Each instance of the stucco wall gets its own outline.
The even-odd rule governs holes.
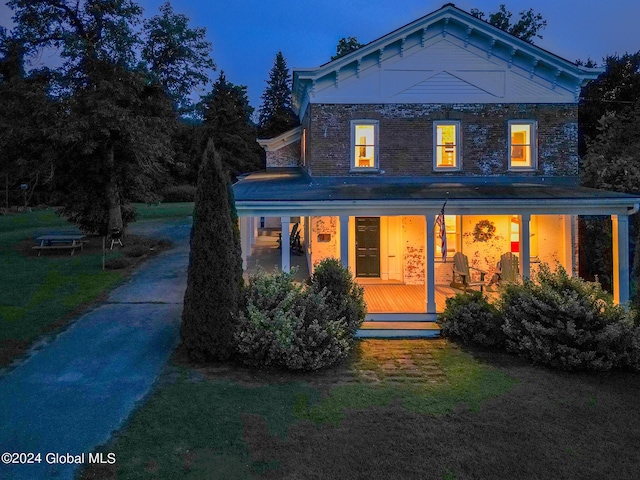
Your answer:
[[[402,218],[402,237],[404,241],[404,256],[403,260],[404,270],[404,283],[409,284],[425,284],[425,232],[426,226],[424,217],[418,216],[406,216]]]
[[[577,141],[578,127],[577,104],[422,104],[350,105],[338,104],[311,104],[302,123],[307,130],[307,166],[312,175],[349,175],[351,156],[350,121],[357,119],[379,120],[379,168],[386,176],[421,175],[541,175],[574,176],[578,174],[578,162]],[[538,169],[534,172],[509,172],[507,160],[507,121],[516,119],[538,120]],[[462,172],[433,172],[433,120],[457,120],[461,121]]]
[[[337,251],[338,241],[337,230],[338,232],[338,217],[321,217],[315,216],[311,218],[311,232],[309,242],[311,253],[311,264],[314,267],[324,259],[332,257],[339,258],[339,252]],[[330,234],[331,238],[329,242],[318,242],[318,234]]]

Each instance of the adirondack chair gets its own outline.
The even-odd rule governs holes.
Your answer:
[[[300,256],[304,251],[301,242],[301,237],[298,223],[295,223],[292,228],[290,235],[290,252]],[[279,250],[282,246],[282,234],[279,232],[277,241]]]
[[[453,261],[453,279],[450,285],[454,288],[462,289],[466,292],[469,287],[480,287],[480,291],[482,292],[485,285],[484,279],[486,272],[476,268],[469,266],[468,260],[467,256],[458,251],[454,256]],[[475,270],[480,275],[480,280],[472,280],[470,270]]]
[[[498,282],[512,282],[516,281],[519,275],[519,261],[518,256],[511,252],[507,252],[501,256],[499,264],[499,268],[496,272],[498,275]]]

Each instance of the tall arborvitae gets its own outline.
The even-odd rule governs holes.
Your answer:
[[[285,132],[299,124],[298,120],[291,107],[291,80],[289,76],[289,70],[282,52],[278,52],[275,59],[274,64],[270,72],[267,87],[262,96],[263,103],[259,111],[259,118],[258,133],[261,138],[270,138]]]
[[[211,140],[205,151],[199,175],[192,232],[191,251],[187,289],[185,294],[181,333],[182,347],[193,361],[227,360],[233,352],[234,315],[238,310],[241,297],[241,286],[242,270],[238,242],[234,233],[235,226],[231,215],[227,175],[223,170],[220,157]]]

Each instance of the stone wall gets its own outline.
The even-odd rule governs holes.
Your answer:
[[[371,119],[379,121],[379,174],[390,176],[426,175],[439,176],[476,175],[539,175],[574,176],[578,174],[578,113],[576,104],[409,104],[365,105],[331,104],[312,104],[306,113],[302,123],[307,130],[307,148],[306,163],[311,174],[320,176],[350,175],[351,149],[350,120]],[[507,131],[508,120],[538,120],[538,164],[535,172],[509,172],[507,160]],[[433,120],[457,120],[461,121],[462,170],[458,172],[433,172]],[[356,175],[371,175],[371,173],[359,173]]]

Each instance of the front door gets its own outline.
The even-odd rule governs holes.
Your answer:
[[[380,277],[380,217],[356,217],[356,277]]]

